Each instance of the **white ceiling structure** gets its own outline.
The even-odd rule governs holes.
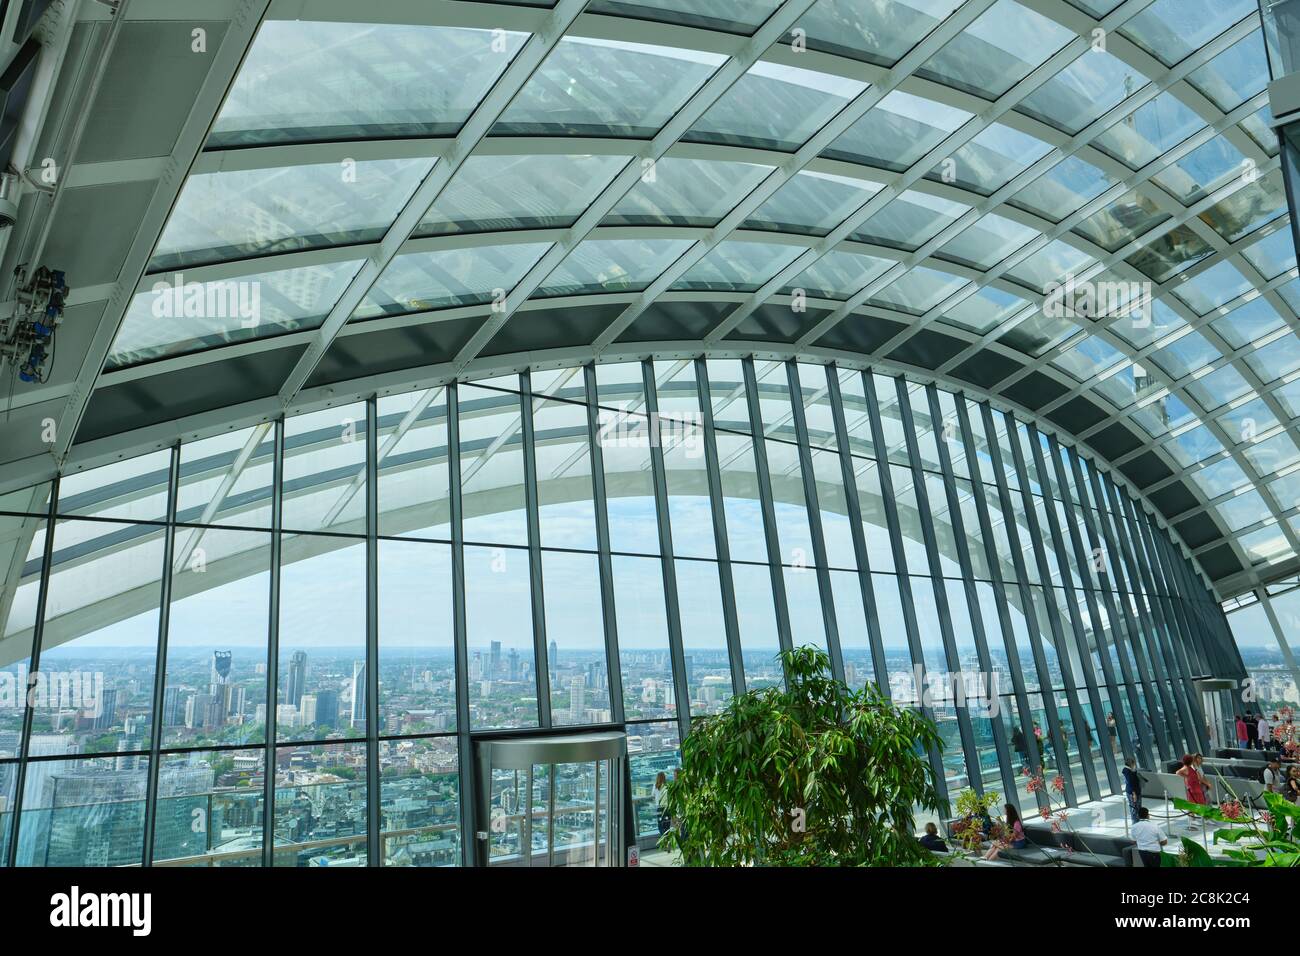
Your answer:
[[[362,7],[340,0],[124,0],[117,7],[69,0],[49,11],[60,64],[29,166],[51,157],[61,174],[54,191],[26,190],[0,269],[26,263],[65,270],[73,290],[46,383],[0,382],[0,491],[173,443],[364,397],[518,370],[629,358],[757,355],[873,367],[987,398],[1107,463],[1187,549],[1223,599],[1300,569],[1300,282],[1267,96],[1268,69],[1255,0],[559,0],[552,5],[459,0],[391,0]],[[1048,291],[1067,279],[1120,296],[1153,296],[1150,306],[1056,316]]]

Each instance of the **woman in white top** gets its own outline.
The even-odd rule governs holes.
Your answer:
[[[667,778],[665,772],[660,771],[656,777],[653,792],[654,805],[656,810],[658,831],[661,836],[669,829],[669,820],[665,806],[667,795]]]

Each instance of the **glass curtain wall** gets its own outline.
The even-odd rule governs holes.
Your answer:
[[[827,651],[834,673],[855,688],[870,682],[937,721],[944,747],[928,755],[946,798],[966,787],[999,790],[1033,811],[1024,769],[1059,775],[1071,805],[1113,793],[1125,755],[1151,766],[1207,744],[1193,676],[1244,676],[1217,603],[1165,532],[1103,469],[1030,424],[962,395],[870,371],[792,362],[694,358],[547,370],[373,398],[191,441],[0,497],[0,539],[6,575],[0,618],[0,865],[413,866],[474,863],[472,741],[479,735],[611,726],[628,732],[630,799],[637,833],[654,835],[653,779],[677,766],[680,737],[739,693],[781,683],[780,650],[809,644]]]

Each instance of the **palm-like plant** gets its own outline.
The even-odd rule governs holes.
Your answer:
[[[810,646],[782,653],[786,687],[756,690],[734,698],[723,712],[696,721],[682,744],[682,767],[668,787],[665,809],[675,823],[660,841],[664,848],[681,852],[683,864],[719,866],[918,865],[932,860],[915,839],[914,808],[941,809],[926,751],[942,744],[934,724],[916,711],[898,708],[871,684],[857,693],[830,676],[827,654]]]
[[[1300,819],[1300,807],[1278,794],[1266,792],[1261,795],[1268,809],[1256,814],[1242,802],[1225,778],[1220,775],[1219,779],[1230,798],[1212,806],[1194,803],[1177,797],[1173,802],[1175,808],[1208,820],[1231,825],[1214,831],[1214,844],[1229,843],[1222,858],[1212,857],[1204,846],[1186,836],[1181,837],[1182,851],[1176,859],[1179,864],[1196,867],[1227,866],[1300,867],[1300,842],[1296,838],[1294,829]]]

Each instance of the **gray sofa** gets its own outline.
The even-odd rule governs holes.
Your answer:
[[[1026,834],[1031,843],[1041,847],[1055,847],[1069,850],[1065,860],[1074,865],[1098,867],[1127,867],[1132,865],[1132,855],[1129,851],[1136,847],[1135,841],[1123,836],[1093,832],[1064,830],[1054,833],[1049,826],[1032,824],[1026,827]]]

